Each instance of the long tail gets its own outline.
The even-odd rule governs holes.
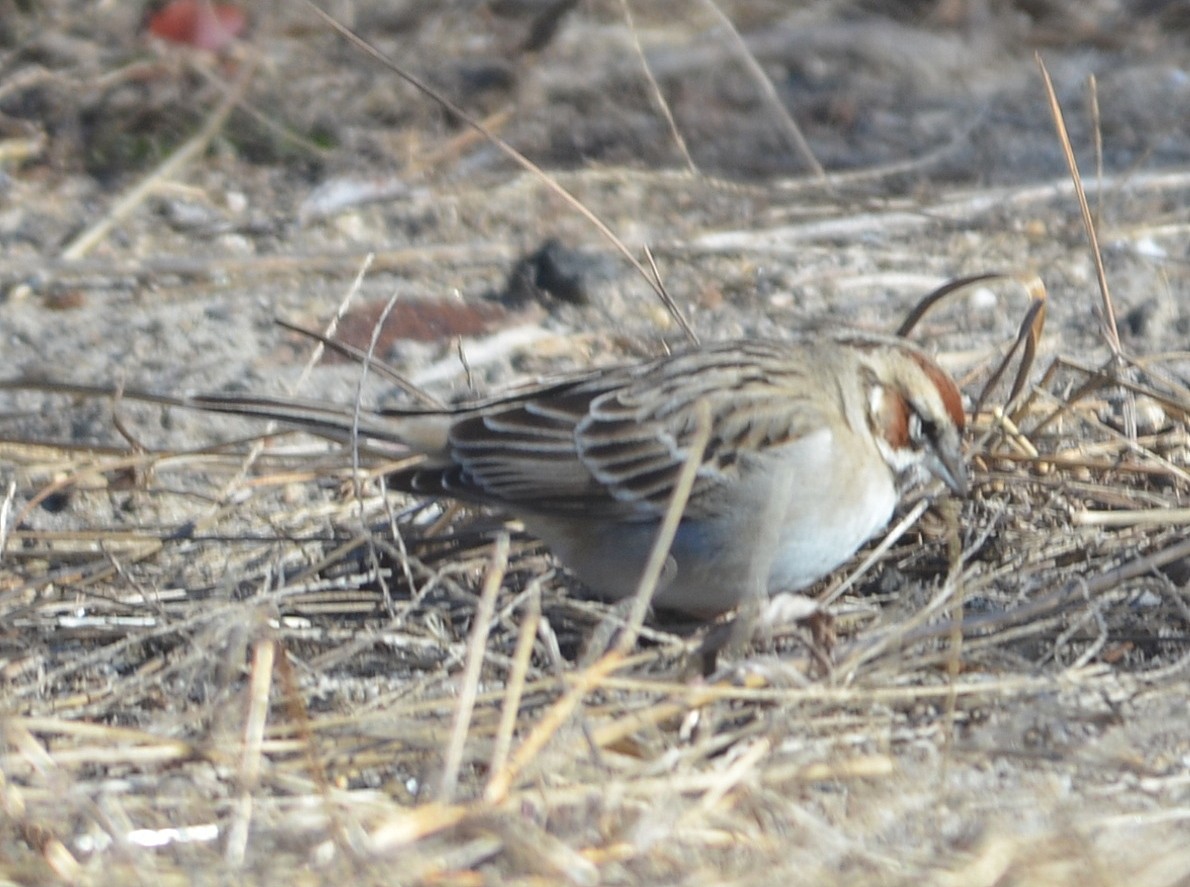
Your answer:
[[[450,413],[440,411],[378,412],[293,398],[261,396],[209,395],[172,395],[133,389],[59,382],[40,379],[20,378],[0,381],[0,390],[35,390],[70,396],[134,401],[188,409],[273,420],[289,427],[347,445],[358,446],[361,452],[395,459],[417,453],[433,456],[445,453],[451,420]]]

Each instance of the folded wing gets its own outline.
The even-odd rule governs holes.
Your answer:
[[[706,401],[712,416],[711,438],[702,457],[686,513],[692,516],[715,512],[718,498],[725,495],[758,452],[787,443],[823,425],[822,417],[806,397],[801,365],[782,346],[756,342],[743,347],[738,343],[670,356],[641,366],[608,370],[507,399],[489,402],[455,416],[442,457],[396,475],[394,484],[416,492],[443,494],[466,500],[505,503],[518,509],[580,517],[652,520],[665,511],[696,432],[698,401]]]

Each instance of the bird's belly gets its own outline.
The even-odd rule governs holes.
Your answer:
[[[701,615],[721,613],[739,604],[748,594],[790,591],[809,585],[844,562],[890,519],[898,499],[893,479],[882,463],[878,472],[861,465],[853,472],[840,472],[828,433],[800,441],[801,472],[776,479],[769,475],[759,475],[748,482],[762,484],[764,489],[746,488],[722,517],[682,520],[652,601],[656,607]],[[601,597],[617,600],[634,594],[655,540],[659,520],[634,522],[537,515],[526,517],[526,528],[541,539],[573,573]]]
[[[795,500],[791,505],[780,533],[767,583],[770,594],[799,589],[814,582],[840,565],[889,521],[898,501],[892,477],[875,482],[851,485],[847,488],[819,491],[813,506]]]
[[[658,524],[654,522],[627,522],[527,515],[523,520],[530,533],[543,541],[565,566],[601,597],[612,600],[618,600],[632,595],[636,589],[655,540]]]

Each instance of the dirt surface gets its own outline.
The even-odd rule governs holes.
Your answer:
[[[1190,882],[1190,632],[1187,411],[1190,407],[1190,15],[1182,2],[920,0],[629,4],[614,2],[343,3],[327,11],[544,169],[644,261],[647,246],[682,315],[705,341],[848,325],[891,331],[926,292],[950,279],[993,271],[1044,280],[1048,314],[1018,439],[992,421],[997,387],[970,435],[976,487],[953,534],[934,510],[831,607],[835,645],[826,653],[806,630],[726,658],[717,682],[689,678],[690,629],[653,622],[634,660],[590,683],[573,710],[556,707],[591,673],[580,659],[606,609],[582,599],[531,541],[516,536],[460,769],[447,753],[495,520],[463,518],[353,483],[350,455],[286,435],[253,449],[261,424],[26,386],[0,392],[0,588],[0,682],[6,744],[0,763],[0,881],[15,882],[679,883],[1181,884]],[[150,38],[134,4],[0,2],[0,376],[167,392],[269,393],[379,406],[411,402],[389,379],[332,353],[308,369],[315,343],[274,323],[330,331],[447,401],[571,368],[656,353],[685,336],[643,277],[550,185],[352,44],[300,2],[258,4],[246,34],[215,54]],[[1028,301],[1019,284],[974,286],[931,312],[915,333],[974,397],[1015,335]],[[1034,54],[1050,70],[1093,210],[1123,354],[1120,385],[1094,375],[1111,357],[1096,273]],[[516,642],[540,592],[546,622],[518,679]],[[498,757],[507,687],[523,688],[507,758]],[[964,562],[948,576],[947,534],[961,542]],[[424,541],[436,519],[452,527],[444,542]]]

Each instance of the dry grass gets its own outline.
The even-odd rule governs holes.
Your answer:
[[[301,453],[148,452],[5,446],[24,492],[109,497],[116,488],[164,513],[190,515],[167,534],[113,512],[91,531],[56,534],[22,528],[29,499],[11,503],[1,604],[6,632],[4,806],[25,850],[11,859],[8,877],[24,880],[47,867],[70,881],[102,867],[120,882],[203,869],[264,883],[287,877],[385,882],[399,864],[402,883],[559,880],[592,883],[651,879],[753,883],[772,877],[877,882],[1092,883],[1174,883],[1190,861],[1176,834],[1185,827],[1185,672],[1188,650],[1186,509],[1169,507],[1189,497],[1188,393],[1156,362],[1110,373],[1057,360],[1010,422],[987,411],[971,431],[976,490],[957,516],[959,560],[946,553],[955,518],[930,514],[880,558],[885,595],[864,587],[833,602],[837,640],[828,665],[801,632],[772,640],[707,683],[688,679],[692,639],[653,629],[631,655],[575,660],[604,610],[572,599],[553,566],[524,539],[508,549],[464,515],[406,506],[380,494],[376,477],[319,471],[325,496],[293,508],[293,485],[311,480]],[[1131,412],[1144,424],[1126,432]]]
[[[185,449],[141,444],[153,415],[114,408],[110,425],[128,445],[51,444],[16,435],[0,444],[6,489],[0,491],[1,881],[86,883],[729,884],[1178,885],[1190,878],[1190,705],[1185,691],[1190,642],[1190,402],[1184,353],[1130,359],[1070,345],[1070,321],[1041,346],[1031,384],[1006,411],[998,388],[973,418],[969,441],[975,491],[965,502],[936,505],[887,545],[854,583],[848,570],[816,589],[834,620],[764,638],[704,681],[693,656],[707,628],[647,622],[632,649],[604,652],[622,614],[582,599],[534,542],[493,518],[385,494],[382,469],[288,434]],[[670,210],[662,266],[716,273],[726,294],[754,279],[740,266],[804,245],[786,280],[845,294],[927,289],[947,264],[923,258],[940,221],[965,220],[995,252],[999,213],[1061,225],[1068,187],[967,188],[877,204],[819,192],[817,180],[730,191],[748,209],[682,220],[684,201],[727,201],[720,183],[592,168],[560,176],[589,203],[623,204],[624,221],[643,205]],[[523,220],[543,204],[539,183],[521,178],[500,187],[444,185],[435,195],[465,216],[495,218],[490,239],[463,234],[431,251],[394,248],[373,270],[461,275],[512,254],[506,216]],[[238,274],[252,281],[350,266],[350,253],[293,254],[187,265],[181,252],[42,262],[50,279],[113,281],[127,274]],[[959,343],[939,355],[974,399],[1006,350],[940,321],[927,334]],[[1180,170],[1106,180],[1121,195],[1187,204],[1188,175]],[[585,328],[558,336],[557,354],[633,349],[627,335]],[[1128,239],[1169,242],[1186,233],[1184,212],[1132,223]],[[870,241],[877,271],[840,270],[846,239]],[[76,519],[68,528],[44,528],[62,507]],[[868,185],[905,170],[856,172]],[[1073,261],[1042,273],[1068,277]],[[20,277],[20,256],[0,270]]]

